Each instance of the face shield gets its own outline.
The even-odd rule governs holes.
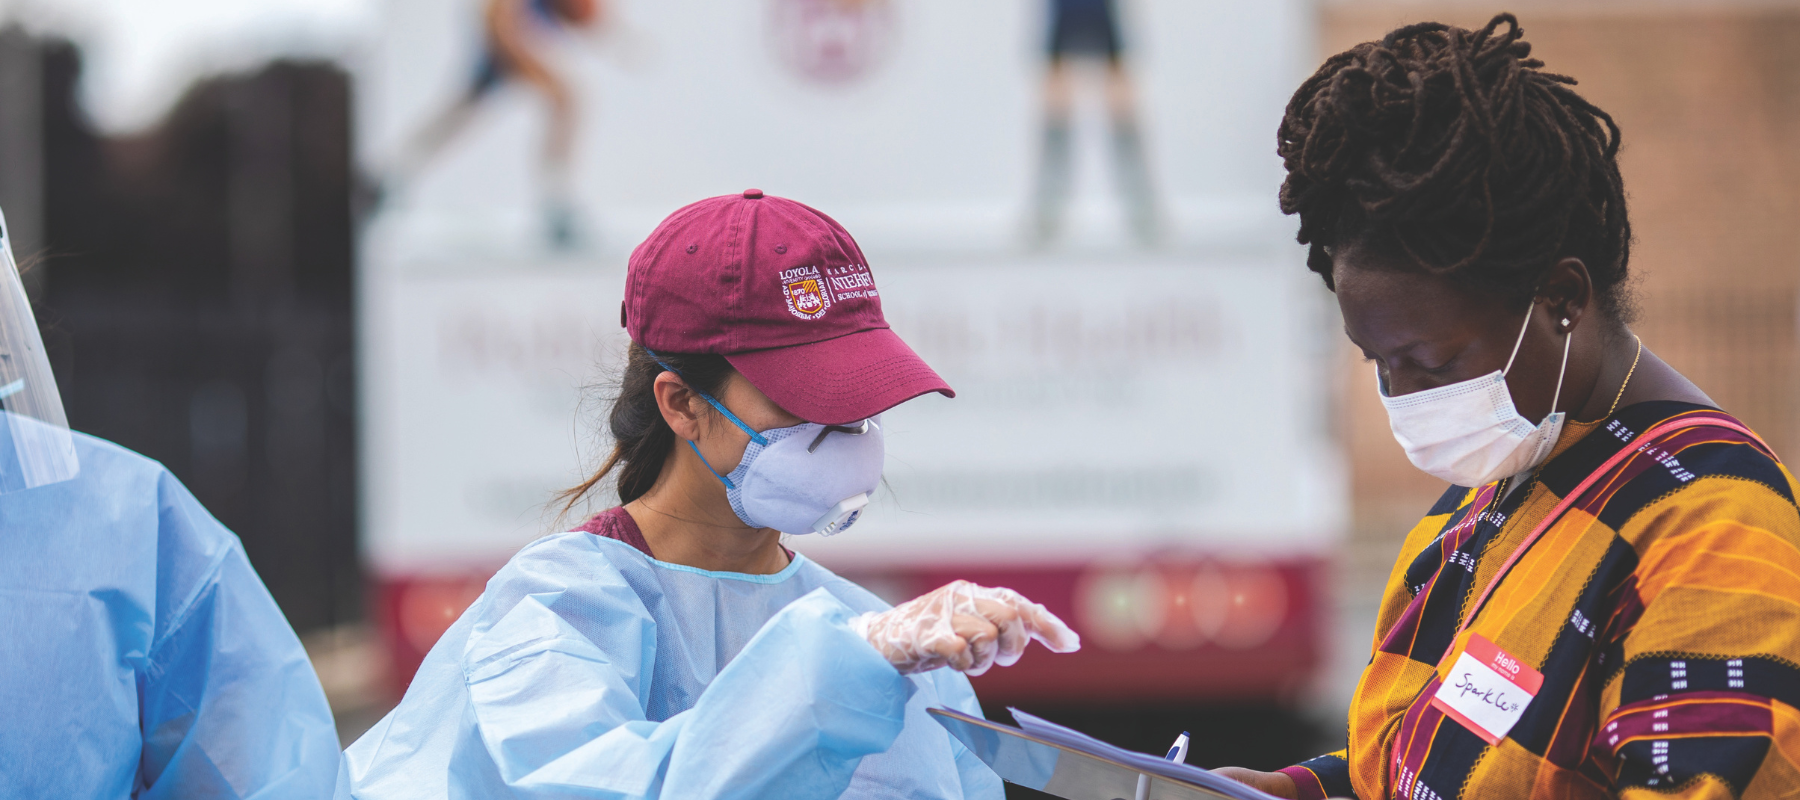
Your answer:
[[[0,405],[4,408],[5,425],[0,428],[0,494],[29,489],[74,478],[80,472],[74,445],[55,380],[16,264],[4,216],[0,213],[0,282]]]

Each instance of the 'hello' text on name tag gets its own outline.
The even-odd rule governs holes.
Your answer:
[[[1495,744],[1511,730],[1541,687],[1544,675],[1504,651],[1481,635],[1471,636],[1432,700],[1433,705],[1491,744]]]

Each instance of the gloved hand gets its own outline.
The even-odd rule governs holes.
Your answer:
[[[983,587],[960,579],[889,610],[864,614],[851,619],[849,624],[905,675],[947,666],[970,675],[980,675],[996,663],[1007,667],[1018,661],[1030,639],[1037,639],[1054,652],[1065,653],[1080,649],[1079,636],[1054,615],[1011,589]]]

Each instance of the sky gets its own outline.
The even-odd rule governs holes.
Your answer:
[[[83,101],[95,122],[107,132],[132,131],[155,123],[193,79],[209,73],[251,67],[277,54],[352,58],[376,24],[379,0],[0,0],[0,18],[25,22],[31,29],[66,36],[82,47],[84,59]]]

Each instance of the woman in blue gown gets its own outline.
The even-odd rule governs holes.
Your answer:
[[[541,538],[517,553],[428,654],[400,706],[346,751],[339,797],[708,798],[1003,798],[1000,779],[925,713],[931,706],[981,713],[965,673],[1016,661],[1031,637],[1065,653],[1078,647],[1078,637],[1056,618],[1013,592],[957,582],[895,608],[781,544],[782,534],[835,533],[853,525],[880,481],[883,451],[880,413],[919,394],[952,391],[886,326],[872,274],[853,239],[830,218],[800,204],[754,191],[698,202],[671,215],[631,257],[623,315],[633,341],[609,424],[616,448],[598,473],[567,496],[574,503],[601,485],[616,486],[621,503],[573,531]]]

